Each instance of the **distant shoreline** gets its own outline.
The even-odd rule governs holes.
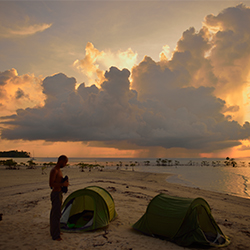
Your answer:
[[[10,157],[15,158],[30,158],[30,153],[25,151],[11,150],[9,151],[0,151],[0,158],[6,158]]]
[[[0,158],[10,158],[8,157],[15,158],[31,158],[28,156],[0,156]]]

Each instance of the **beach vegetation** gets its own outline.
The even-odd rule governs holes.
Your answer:
[[[79,166],[80,171],[83,172],[84,172],[84,169],[86,169],[88,165],[89,164],[86,164],[81,162],[76,165]]]
[[[161,158],[160,158],[156,160],[157,164],[157,166],[160,166],[161,164]]]
[[[44,171],[49,167],[52,167],[56,165],[56,163],[54,162],[47,162],[49,163],[45,162],[41,165],[43,165],[41,168],[43,176],[44,175],[48,174]]]
[[[88,166],[87,166],[89,170],[90,173],[93,168],[94,168],[94,164],[88,164]]]
[[[209,161],[202,160],[204,161],[201,162],[201,166],[209,166],[210,165]]]
[[[168,160],[163,159],[161,162],[161,166],[167,166],[167,164]]]
[[[194,166],[195,165],[195,161],[194,163],[191,159],[187,164],[189,166]]]
[[[96,163],[97,164],[87,164],[88,169],[89,167],[89,173],[92,169],[96,169],[100,171],[103,171],[104,166],[102,165],[100,165]]]
[[[75,165],[79,166],[79,168],[81,172],[85,172],[86,169],[90,170],[89,171],[90,173],[92,169],[98,169],[99,171],[103,171],[104,167],[103,165],[100,165],[96,163],[97,164],[89,164],[81,162]]]
[[[17,169],[16,165],[17,167],[17,162],[16,162],[12,159],[7,159],[9,160],[4,160],[0,161],[0,164],[6,166],[6,169]]]
[[[47,167],[46,165],[43,165],[41,169],[42,170],[42,174],[44,175],[48,175],[47,174],[45,171]]]
[[[51,167],[56,165],[56,163],[54,162],[51,162],[47,163],[43,163],[44,166],[50,166]]]
[[[134,167],[137,165],[135,163],[131,163],[130,165],[132,169],[132,171],[134,171]]]
[[[37,164],[31,159],[28,161],[27,160],[28,165],[27,169],[34,169]]]
[[[120,162],[115,165],[118,167],[122,167],[123,165],[122,161],[118,161]]]
[[[212,161],[212,166],[214,167],[221,166],[221,161],[217,160],[218,161]]]
[[[173,166],[173,160],[163,159],[160,158],[156,160],[157,166]],[[179,162],[178,163],[179,165]]]
[[[241,166],[242,167],[246,167],[245,162],[240,162]]]
[[[225,159],[224,163],[227,167],[228,166],[237,167],[237,163],[234,158],[232,158],[226,157],[226,161]]]

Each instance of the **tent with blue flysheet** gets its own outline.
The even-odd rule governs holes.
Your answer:
[[[81,232],[93,230],[107,226],[117,215],[115,210],[115,206],[114,201],[112,197],[108,191],[100,187],[96,186],[90,186],[83,189],[78,190],[70,194],[65,200],[62,206],[62,215],[60,220],[61,230],[68,232]]]
[[[163,238],[172,241],[181,246],[189,246],[193,244],[198,244],[206,246],[211,246],[220,247],[227,246],[230,242],[227,236],[225,236],[213,218],[209,204],[202,198],[198,198],[194,199],[188,198],[173,197],[165,194],[159,194],[152,199],[149,204],[145,213],[133,226],[133,228],[147,235]]]

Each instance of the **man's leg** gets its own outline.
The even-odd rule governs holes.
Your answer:
[[[52,237],[53,240],[57,240],[61,238],[60,235],[60,226],[61,210],[62,200],[62,196],[61,192],[51,192],[51,198],[52,206],[50,214],[50,233]]]

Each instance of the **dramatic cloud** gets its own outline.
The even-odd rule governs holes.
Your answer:
[[[0,104],[1,102],[0,110],[2,115],[7,115],[11,114],[20,108],[34,107],[38,105],[42,105],[45,98],[44,94],[42,92],[42,80],[32,75],[27,74],[19,76],[15,69],[11,69],[0,73]]]
[[[132,71],[118,67],[111,67],[104,73],[100,68],[100,63],[104,64],[105,58],[113,58],[106,52],[100,52],[89,42],[86,47],[86,55],[84,59],[76,61],[74,65],[80,69],[93,81],[91,86],[83,83],[78,86],[75,78],[70,78],[61,73],[45,78],[42,83],[43,93],[45,97],[44,106],[24,108],[17,110],[15,115],[2,117],[5,127],[2,131],[2,138],[9,139],[41,140],[52,141],[91,141],[95,145],[99,144],[121,148],[125,145],[129,145],[133,148],[155,147],[170,148],[180,148],[208,152],[241,145],[241,140],[247,140],[250,135],[250,124],[243,121],[245,111],[242,101],[242,97],[248,85],[250,54],[250,36],[249,32],[250,10],[242,4],[223,11],[216,16],[210,15],[205,18],[204,26],[198,31],[191,27],[185,31],[178,42],[175,50],[169,60],[169,48],[165,45],[160,56],[161,60],[157,62],[146,56],[138,65],[134,65],[136,54],[129,50],[120,57],[116,56],[111,60],[130,59]],[[18,86],[15,90],[13,96],[18,100],[24,98],[27,94],[22,87]],[[5,87],[12,72],[3,72],[0,76],[0,86]],[[4,88],[0,95],[6,96]]]
[[[250,127],[247,122],[242,128],[237,122],[229,122],[220,112],[224,105],[223,101],[213,96],[211,88],[200,87],[196,88],[190,87],[178,89],[173,88],[169,93],[164,89],[158,90],[159,96],[152,92],[152,99],[149,95],[146,100],[140,101],[135,90],[130,90],[129,71],[125,69],[121,71],[113,66],[105,75],[106,81],[102,82],[100,90],[94,85],[87,87],[82,83],[76,91],[75,88],[76,82],[74,78],[69,78],[63,74],[58,74],[52,77],[47,77],[43,82],[44,92],[47,97],[44,107],[23,109],[17,110],[17,115],[6,118],[11,119],[7,124],[15,126],[15,129],[3,129],[2,137],[8,139],[16,139],[58,141],[101,141],[105,142],[120,141],[125,141],[142,147],[147,146],[159,146],[167,148],[178,147],[193,149],[213,150],[240,144],[236,140],[246,138],[250,133]],[[137,67],[138,71],[144,62]],[[150,64],[156,64],[152,60]],[[165,92],[165,96],[159,93]]]
[[[86,54],[84,59],[80,60],[76,60],[73,65],[78,69],[84,74],[88,77],[90,84],[94,84],[96,83],[98,84],[103,78],[103,74],[104,74],[99,68],[99,66],[96,61],[104,56],[104,52],[99,52],[98,49],[94,48],[94,46],[93,44],[89,42],[86,46],[85,50]]]
[[[118,68],[122,69],[125,68],[131,69],[136,63],[137,59],[137,53],[134,53],[130,48],[125,51],[119,51],[115,53],[109,50],[105,51],[100,51],[95,48],[93,44],[89,42],[86,46],[85,51],[85,55],[84,59],[80,60],[76,60],[73,65],[84,74],[88,77],[88,86],[93,84],[100,85],[104,81],[104,77],[105,69],[109,68],[114,65]]]
[[[249,83],[250,53],[250,35],[249,31],[250,25],[250,9],[242,4],[226,9],[216,16],[212,15],[208,15],[205,19],[205,25],[210,29],[217,30],[212,37],[211,44],[213,47],[209,58],[213,70],[213,74],[216,75],[217,80],[215,85],[215,94],[223,99],[232,106],[244,107],[243,99],[243,94],[248,94],[246,89]],[[234,118],[243,121],[243,113],[239,113]],[[244,109],[240,111],[244,111]]]

